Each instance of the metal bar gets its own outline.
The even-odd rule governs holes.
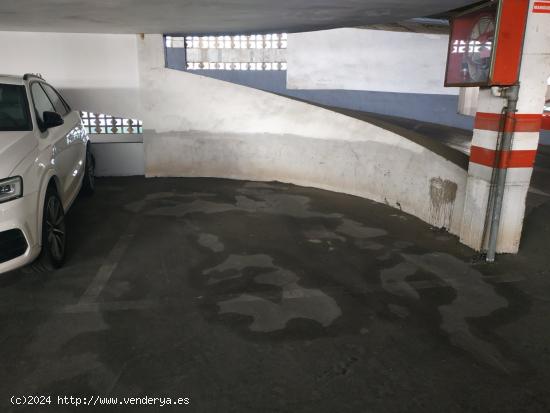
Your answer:
[[[507,165],[496,165],[497,170],[494,201],[492,211],[491,223],[486,262],[494,262],[495,258],[499,230],[507,175]],[[517,109],[517,104],[519,92],[519,85],[514,85],[503,90],[503,95],[507,100],[507,104],[505,112],[506,120],[514,115]],[[508,154],[512,147],[515,127],[510,129],[505,127],[503,135],[501,148],[497,148],[498,152]]]

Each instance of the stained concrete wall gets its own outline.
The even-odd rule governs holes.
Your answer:
[[[467,171],[429,149],[397,134],[371,124],[311,105],[272,94],[213,79],[165,68],[163,44],[161,35],[147,35],[142,39],[138,39],[140,77],[144,118],[144,123],[148,129],[144,135],[146,176],[160,176],[221,177],[265,181],[275,180],[348,193],[383,202],[412,214],[437,227],[446,227],[456,234],[461,220]]]
[[[324,109],[269,93],[204,77],[165,68],[162,35],[123,37],[96,35],[56,35],[8,33],[0,35],[0,72],[42,72],[47,79],[67,95],[75,108],[143,119],[145,129],[143,150],[139,142],[124,142],[96,143],[93,148],[101,175],[140,173],[139,164],[140,156],[144,156],[144,172],[149,176],[208,176],[269,181],[276,180],[348,193],[383,202],[412,214],[435,226],[449,228],[451,232],[457,233],[462,214],[466,173],[463,168],[428,148],[388,130]],[[17,47],[22,42],[35,43],[31,48],[37,53],[23,53],[18,61]],[[110,66],[109,57],[119,60],[117,69]],[[79,66],[95,59],[95,64]],[[73,47],[61,53],[64,45]]]

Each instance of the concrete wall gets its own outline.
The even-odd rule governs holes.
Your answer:
[[[286,62],[286,49],[210,49],[192,48],[187,50],[187,62],[233,62],[237,63],[242,62]]]
[[[348,193],[383,202],[412,214],[437,227],[446,227],[456,234],[461,220],[466,173],[464,169],[427,148],[388,130],[324,109],[276,95],[209,78],[165,68],[162,36],[147,34],[138,46],[142,99],[144,106],[144,122],[150,130],[144,134],[146,176],[202,176],[267,181],[276,180]]]
[[[75,108],[143,119],[146,131],[143,147],[139,139],[92,136],[99,175],[124,175],[145,173],[149,176],[210,176],[267,181],[276,180],[348,193],[383,202],[412,214],[435,226],[449,228],[451,232],[457,233],[462,214],[466,173],[463,168],[428,148],[388,130],[331,111],[262,91],[187,73],[166,69],[161,35],[131,36],[0,33],[0,71],[9,73],[42,72],[46,78],[68,96]],[[32,45],[21,54],[17,48],[26,43]]]
[[[478,107],[479,97],[479,88],[475,87],[470,87],[466,88],[460,88],[459,103],[459,113],[468,115],[475,116]],[[546,101],[550,100],[550,76],[546,82],[546,90],[545,99]]]
[[[139,90],[139,82],[137,60],[137,41],[134,35],[73,34],[0,32],[0,73],[19,75],[26,73],[41,73],[45,79],[60,91],[74,109],[102,113],[131,118],[140,118]],[[136,135],[91,135],[92,150],[96,158],[96,171],[99,176],[144,175],[144,170],[142,136]]]
[[[205,70],[191,72],[206,76],[268,91],[324,105],[401,117],[466,129],[473,129],[473,117],[458,114],[458,88],[443,88],[448,42],[448,36],[360,29],[338,29],[314,32],[289,34],[287,54],[288,71],[239,71]],[[168,67],[184,70],[184,49],[167,49]]]
[[[473,129],[473,117],[457,114],[458,100],[458,95],[429,94],[367,91],[353,90],[308,90],[288,89],[286,83],[286,71],[237,71],[215,70],[189,71],[192,73],[275,93],[322,105],[413,119],[425,122],[430,122],[469,130]],[[177,68],[177,57],[171,52],[171,67]]]
[[[99,134],[90,135],[90,139],[92,143],[92,149],[96,162],[96,175],[100,177],[113,176],[127,176],[144,175],[144,161],[143,138],[142,134],[111,135]]]
[[[387,92],[458,95],[458,88],[444,88],[444,80],[448,43],[448,35],[383,31],[347,28],[324,31],[289,34],[287,59],[288,65],[288,88],[293,89],[328,89],[361,90]]]
[[[27,73],[41,73],[45,79],[55,87],[59,89],[73,107],[80,110],[105,113],[113,115],[135,118],[139,110],[136,35],[79,34],[0,32],[0,73],[20,75]]]

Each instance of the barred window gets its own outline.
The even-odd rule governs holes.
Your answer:
[[[187,62],[187,69],[190,70],[249,70],[253,71],[272,70],[287,70],[287,62],[238,62],[234,63],[226,62]]]
[[[165,36],[165,48],[170,52],[170,56],[178,56],[176,60],[182,62],[185,70],[243,70],[266,71],[277,70],[282,71],[287,70],[286,51],[288,44],[288,33],[276,33],[274,34],[263,34],[211,36]]]
[[[95,113],[82,111],[80,113],[83,125],[86,130],[89,134],[142,134],[142,120],[122,118],[99,113]]]
[[[288,41],[288,33],[278,33],[276,34],[262,34],[245,35],[223,36],[165,36],[165,41],[166,47],[173,48],[186,48],[191,49],[195,48],[206,49],[286,49]]]

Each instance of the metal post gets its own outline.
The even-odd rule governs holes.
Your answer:
[[[496,176],[495,193],[492,209],[489,240],[486,261],[489,262],[494,262],[495,258],[503,201],[507,174],[507,165],[503,165],[501,169],[499,164],[496,164],[497,172]],[[508,128],[508,119],[514,116],[516,111],[519,92],[519,85],[514,85],[503,90],[503,95],[507,100],[507,104],[505,112],[506,119],[504,123],[504,132],[502,136],[502,141],[500,148],[496,148],[498,162],[500,156],[509,156],[509,152],[512,148],[513,137],[515,128]]]

